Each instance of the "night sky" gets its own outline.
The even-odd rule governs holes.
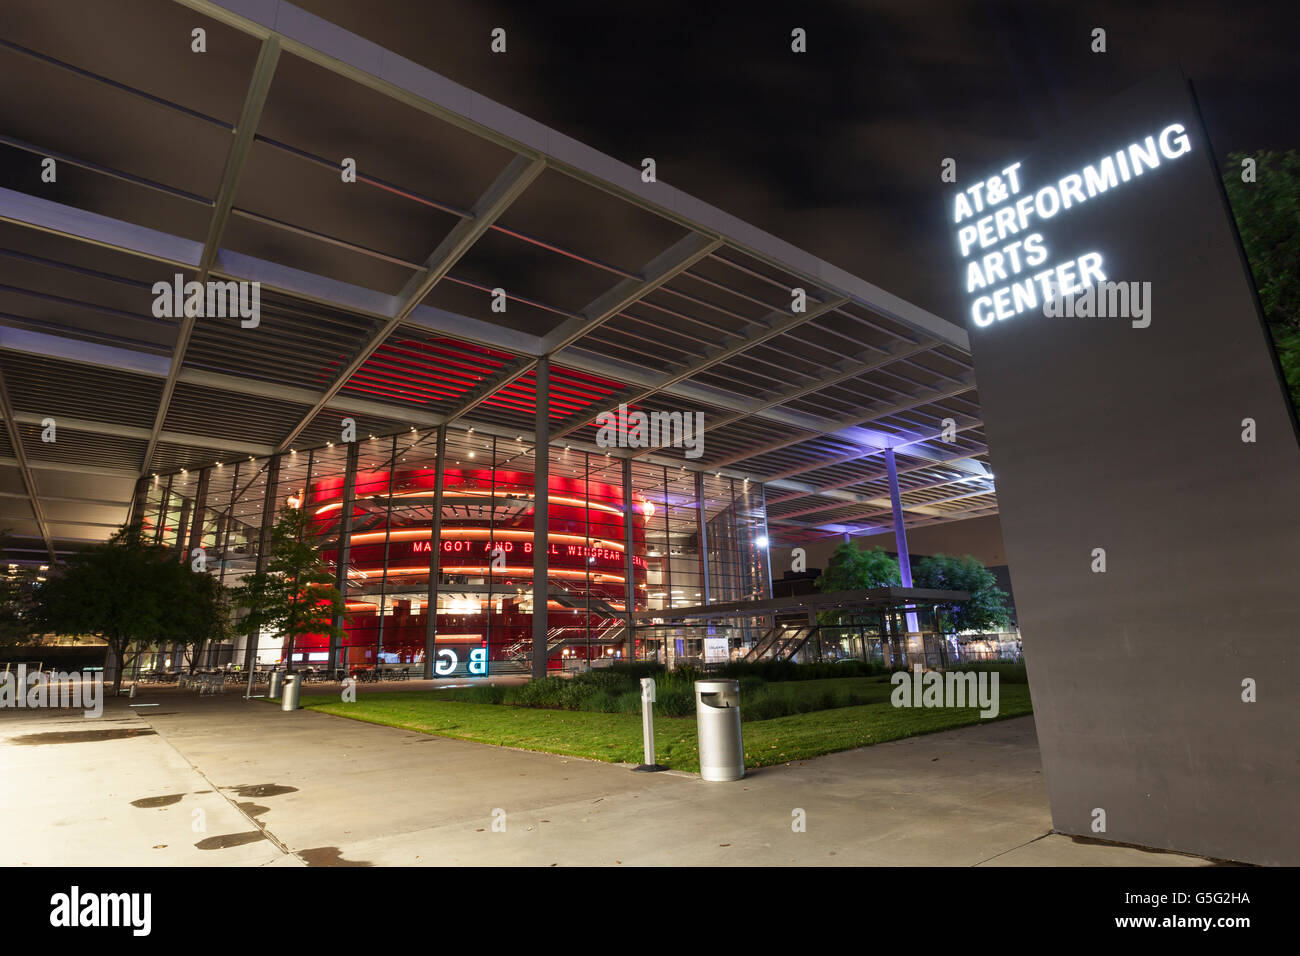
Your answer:
[[[1160,3],[934,2],[929,0],[763,4],[739,0],[525,3],[407,0],[297,0],[297,4],[632,165],[653,155],[659,178],[951,320],[960,320],[955,280],[939,165],[944,156],[957,159],[959,181],[1017,157],[1033,142],[1153,72],[1179,64],[1193,81],[1220,165],[1229,151],[1300,147],[1300,69],[1294,47],[1300,15],[1297,3],[1221,3],[1174,0]],[[497,25],[507,30],[507,54],[489,52],[489,33]],[[790,52],[792,28],[807,30],[808,53]],[[1107,53],[1090,52],[1093,28],[1107,30]]]

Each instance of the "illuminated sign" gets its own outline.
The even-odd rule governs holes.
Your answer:
[[[1191,141],[1183,123],[1171,123],[1158,132],[1033,190],[1026,189],[1024,164],[1018,162],[956,194],[952,208],[958,248],[964,264],[966,293],[970,317],[976,326],[983,328],[1033,309],[1041,309],[1058,295],[1070,296],[1106,279],[1104,257],[1100,251],[1083,249],[1042,269],[1050,257],[1044,234],[1051,220],[1176,159],[1191,151]]]
[[[1300,779],[1294,732],[1300,681],[1272,680],[1274,694],[1244,697],[1231,689],[1254,670],[1274,675],[1284,660],[1294,675],[1296,569],[1300,567],[1300,449],[1293,414],[1225,195],[1225,178],[1246,172],[1218,168],[1186,76],[1168,69],[1087,110],[1076,109],[1033,148],[986,169],[1002,179],[955,196],[977,177],[943,188],[943,213],[961,286],[984,436],[997,477],[998,518],[1029,667],[1034,700],[1050,701],[1034,717],[1055,832],[1100,837],[1098,808],[1106,808],[1105,839],[1268,865],[1300,864],[1300,826],[1253,826],[1254,821],[1293,820]],[[1068,293],[1016,315],[1015,294],[997,291],[1029,281],[1041,304],[1040,271],[1068,262],[1080,282],[1079,260],[1091,252],[1105,258],[1085,263],[1107,276],[1075,294],[1076,305],[1110,286],[1148,286],[1160,292],[1160,319],[1133,324],[1138,315],[1061,310]],[[1037,233],[1042,262],[1028,266],[1024,243]],[[1004,277],[985,272],[985,256],[1004,253]],[[1017,272],[1008,247],[1017,241],[1022,269]],[[1142,729],[1159,713],[1158,739]],[[1208,627],[1205,596],[1213,594],[1213,623]],[[1211,532],[1195,516],[1218,515]]]
[[[516,542],[512,541],[472,541],[461,539],[441,540],[440,549],[444,554],[472,554],[489,555],[495,548],[509,555],[517,550],[525,555],[532,556],[533,546],[531,541]],[[620,550],[605,547],[581,545],[549,544],[548,552],[551,556],[589,559],[590,563],[619,568],[623,567],[623,554]],[[411,543],[411,554],[428,554],[432,547],[429,540],[417,540]],[[647,566],[646,558],[633,554],[633,566],[644,570]]]
[[[444,677],[452,674],[459,664],[459,658],[455,651],[447,648],[442,648],[435,653],[434,670],[436,676]],[[487,649],[483,647],[471,649],[469,653],[468,671],[471,676],[487,676]]]

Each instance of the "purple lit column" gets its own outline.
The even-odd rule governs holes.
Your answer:
[[[884,450],[887,469],[894,529],[902,586],[909,589],[912,585],[912,579],[898,479],[894,451],[891,447]]]
[[[887,447],[884,452],[888,476],[891,505],[901,581],[903,588],[912,588],[912,576],[904,522],[904,513],[902,508],[894,450]],[[915,633],[918,629],[918,620],[915,612],[908,612],[906,616],[908,633]]]

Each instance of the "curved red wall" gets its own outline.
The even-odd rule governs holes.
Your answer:
[[[437,617],[437,645],[455,650],[463,672],[471,648],[486,648],[489,663],[524,659],[531,650],[532,614],[520,607],[532,586],[533,546],[532,473],[455,468],[446,470],[440,556],[442,611]],[[348,608],[339,666],[365,667],[383,660],[414,663],[424,660],[431,507],[436,477],[433,468],[357,473],[350,552]],[[622,488],[553,474],[549,481],[549,583],[551,591],[565,590],[565,596],[551,600],[547,611],[550,640],[573,638],[566,652],[569,657],[631,656],[629,644],[612,641],[621,624],[605,607],[621,612],[625,601]],[[314,481],[304,500],[321,537],[337,536],[343,496],[343,476]],[[633,498],[633,563],[638,607],[644,607],[646,503]],[[295,660],[322,664],[329,640],[321,636],[298,642],[294,649]],[[485,585],[491,577],[493,605],[471,615],[473,602],[486,602],[488,595],[463,591],[471,578]],[[389,572],[385,599],[391,613],[380,616],[377,586],[383,577],[386,549]],[[386,510],[390,484],[393,490],[392,523],[366,500],[374,497]],[[505,553],[505,568],[491,568],[491,552],[497,546]],[[459,614],[447,597],[457,593],[468,603]],[[555,650],[549,665],[557,668],[565,651]],[[325,550],[326,560],[335,561],[336,551]],[[515,506],[507,496],[520,495]]]

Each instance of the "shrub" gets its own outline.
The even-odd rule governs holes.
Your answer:
[[[695,702],[693,689],[685,690],[673,686],[666,689],[657,689],[655,711],[657,715],[668,717],[685,717],[695,714]]]
[[[618,713],[640,713],[642,708],[641,694],[639,689],[626,691],[618,695],[615,699],[613,712]]]
[[[788,702],[782,698],[766,694],[758,694],[748,700],[742,699],[742,722],[765,720],[788,715]]]
[[[610,666],[606,672],[625,675],[634,681],[638,681],[644,677],[653,677],[657,678],[667,672],[664,665],[652,662],[622,661]]]
[[[695,713],[694,681],[709,676],[692,667],[682,667],[670,673],[660,665],[638,663],[581,673],[568,678],[553,676],[510,687],[480,686],[441,692],[448,699],[471,702],[606,713],[640,713],[642,707],[639,681],[643,675],[656,679],[656,715],[666,717],[689,717]],[[800,681],[887,674],[888,670],[866,661],[841,664],[799,665],[786,661],[764,662],[726,665],[719,675],[737,680],[740,687],[743,720],[752,721],[867,703],[875,699],[865,692],[842,689],[819,691]],[[971,669],[998,669],[1007,682],[1017,682],[1016,669],[1023,673],[1023,664],[971,664]]]
[[[466,702],[486,704],[500,704],[504,699],[506,691],[505,687],[486,685],[467,687],[457,695]]]
[[[590,694],[580,701],[576,709],[583,711],[612,713],[617,711],[619,697],[609,691],[601,690]]]
[[[873,662],[852,660],[835,663],[799,664],[785,660],[784,661],[732,662],[722,665],[716,672],[717,676],[732,678],[754,677],[766,682],[776,682],[872,676],[885,673],[887,669]]]
[[[566,707],[565,701],[576,699],[568,680],[558,677],[546,677],[508,688],[504,698],[504,703],[537,707]]]
[[[952,663],[949,668],[958,671],[987,672],[998,672],[1000,683],[1019,684],[1028,683],[1026,667],[1023,661],[964,661]]]

